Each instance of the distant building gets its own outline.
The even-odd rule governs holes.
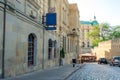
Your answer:
[[[100,42],[96,48],[95,46],[93,50],[92,48],[92,52],[96,54],[97,60],[102,57],[104,57],[108,59],[109,60],[115,56],[120,56],[120,38],[115,38],[117,39],[107,40],[109,41]]]
[[[96,19],[96,16],[94,16],[94,20],[92,21],[80,21],[80,41],[81,49],[80,47],[81,52],[79,52],[83,54],[86,53],[91,53],[91,45],[92,47],[91,39],[87,37],[87,33],[93,30],[93,26],[96,25],[98,25],[99,24]]]

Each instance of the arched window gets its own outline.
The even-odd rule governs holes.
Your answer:
[[[82,43],[82,47],[85,47],[85,43],[83,41]]]
[[[90,47],[90,43],[88,41],[87,43],[87,47]]]
[[[67,37],[63,36],[63,47],[65,51],[66,49],[66,38]]]
[[[52,57],[52,41],[53,40],[49,39],[48,44],[48,59],[51,59]]]
[[[57,51],[56,53],[57,49],[57,41],[55,39],[54,44],[54,58],[56,58],[56,55]]]
[[[51,6],[51,0],[48,0],[48,8],[52,7]]]
[[[28,66],[31,66],[35,64],[35,59],[36,57],[35,56],[36,48],[37,42],[36,44],[37,40],[36,42],[36,36],[34,34],[30,34],[28,37]]]

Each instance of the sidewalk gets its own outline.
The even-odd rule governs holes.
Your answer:
[[[5,79],[1,79],[4,80],[64,80],[77,70],[81,68],[84,64],[76,64],[75,68],[74,66],[73,68],[72,64],[68,64],[70,65],[59,66],[61,67],[55,67],[50,69],[39,71],[26,74],[22,75],[23,76],[18,76],[13,78]]]

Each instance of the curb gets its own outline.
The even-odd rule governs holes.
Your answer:
[[[81,66],[72,72],[67,76],[63,79],[65,80],[68,79],[70,76],[78,70],[82,68],[85,64],[81,64]]]

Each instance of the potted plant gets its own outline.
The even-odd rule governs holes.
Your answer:
[[[64,64],[65,52],[63,47],[60,51],[61,65],[63,65]]]

